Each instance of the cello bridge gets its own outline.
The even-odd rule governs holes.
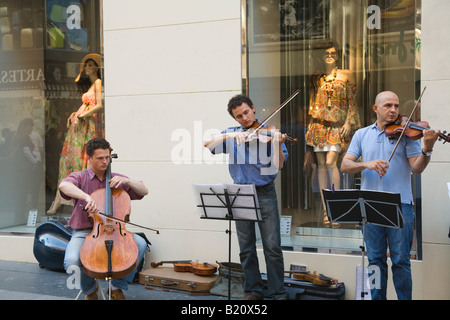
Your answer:
[[[104,232],[113,231],[115,230],[113,229],[115,229],[113,225],[106,224],[105,226],[104,224]]]

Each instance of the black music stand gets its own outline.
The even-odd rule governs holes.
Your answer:
[[[260,211],[256,190],[253,185],[244,185],[228,184],[216,185],[194,185],[197,198],[197,206],[200,210],[200,218],[205,219],[228,220],[229,228],[225,231],[228,235],[228,244],[229,248],[228,253],[228,301],[231,297],[231,221],[235,220],[248,221],[262,221]],[[241,194],[242,189],[246,190]]]
[[[366,190],[333,190],[323,189],[322,191],[324,198],[328,217],[331,222],[350,223],[357,223],[361,224],[363,236],[361,249],[362,253],[361,290],[361,299],[364,300],[364,296],[368,293],[364,291],[364,284],[365,228],[366,223],[374,224],[387,227],[398,228],[403,228],[403,219],[401,211],[401,199],[399,193],[395,193]]]

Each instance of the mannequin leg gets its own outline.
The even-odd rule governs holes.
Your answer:
[[[337,163],[339,155],[339,152],[335,151],[330,151],[327,153],[326,164],[327,170],[331,181],[330,182],[331,187],[335,189],[333,190],[339,190],[340,188],[340,176],[339,171],[337,167]],[[324,222],[326,221],[327,224],[331,223],[330,222],[325,211],[324,216]],[[331,226],[336,227],[340,225],[337,223],[333,223]]]
[[[329,188],[328,179],[328,172],[326,164],[326,152],[316,152],[316,156],[318,167],[318,180],[320,193],[322,204],[322,209],[324,217],[323,216],[324,222],[328,220],[326,214],[325,205],[323,197],[322,191],[320,190]]]
[[[340,189],[340,178],[339,171],[337,167],[337,163],[339,152],[335,151],[331,151],[327,152],[316,152],[316,156],[318,165],[318,176],[319,186],[320,190],[333,187],[336,191]],[[326,225],[330,223],[326,214],[325,205],[322,193],[320,193],[322,201],[323,209],[323,220]]]
[[[340,176],[339,171],[337,167],[337,163],[339,155],[339,152],[333,151],[331,151],[327,153],[326,161],[326,165],[331,182],[331,186],[335,185],[334,186],[335,191],[340,189]]]

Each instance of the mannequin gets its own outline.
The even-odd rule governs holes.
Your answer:
[[[101,137],[102,134],[99,127],[99,116],[98,112],[103,109],[102,100],[101,57],[99,54],[92,53],[85,56],[80,65],[80,72],[75,81],[79,90],[82,95],[82,104],[77,111],[72,113],[67,120],[67,124],[68,130],[62,150],[59,163],[59,172],[58,185],[61,180],[72,172],[86,169],[88,165],[85,149],[86,143],[91,139],[95,137]],[[55,214],[62,205],[72,205],[72,201],[63,199],[58,188],[55,199],[47,212],[48,215]]]
[[[354,78],[351,70],[343,70],[338,67],[338,46],[332,42],[331,46],[324,50],[323,60],[325,72],[318,72],[311,77],[311,92],[309,114],[311,118],[305,138],[307,144],[313,147],[317,161],[318,169],[318,180],[320,190],[328,188],[340,189],[340,174],[338,168],[338,163],[339,155],[345,152],[349,145],[351,138],[351,134],[360,127],[360,123],[356,98],[356,88],[354,84]],[[324,219],[324,224],[329,225],[322,193],[320,192],[322,200]]]

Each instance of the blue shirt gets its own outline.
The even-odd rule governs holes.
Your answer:
[[[248,143],[244,143],[238,146],[235,139],[227,139],[210,151],[214,154],[226,153],[229,154],[229,172],[235,184],[253,184],[256,186],[261,186],[269,184],[276,178],[278,170],[273,166],[272,162],[273,150],[276,149],[275,157],[279,155],[277,153],[279,148],[273,148],[272,143],[267,144],[263,143],[256,139]],[[227,128],[222,134],[229,132],[241,132],[245,130],[241,126]],[[288,156],[288,152],[283,142],[282,148],[286,163]]]
[[[402,203],[413,204],[413,199],[411,179],[411,169],[408,158],[419,156],[421,153],[421,147],[418,140],[413,141],[403,136],[389,164],[389,168],[385,176],[380,180],[379,176],[374,170],[366,169],[362,171],[361,189],[400,193]],[[380,159],[388,161],[398,139],[390,139],[379,129],[376,124],[357,130],[353,137],[347,152],[353,155],[357,158],[361,157],[363,162]]]

